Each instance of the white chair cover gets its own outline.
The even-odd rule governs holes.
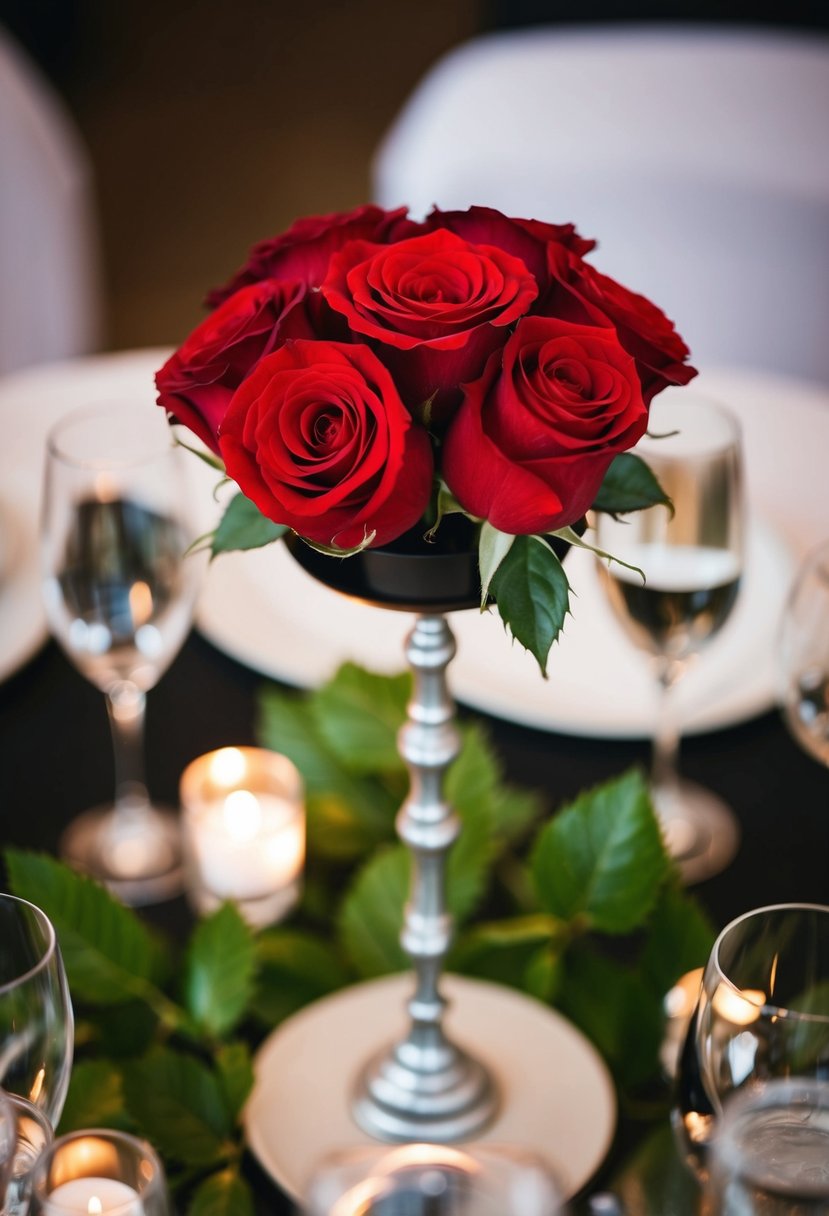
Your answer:
[[[94,351],[100,343],[100,301],[97,227],[88,162],[73,124],[61,101],[16,43],[0,27],[0,374],[23,366]]]
[[[488,204],[508,213],[558,222],[574,220],[582,233],[600,240],[591,261],[600,269],[654,300],[676,321],[698,364],[746,365],[829,381],[829,39],[821,35],[797,35],[726,27],[616,26],[581,28],[540,27],[478,37],[449,53],[430,70],[403,107],[378,149],[373,166],[375,199],[386,207],[408,203],[416,216],[436,204],[446,209]]]

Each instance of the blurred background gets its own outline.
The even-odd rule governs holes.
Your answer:
[[[89,159],[100,227],[104,349],[177,343],[200,318],[205,289],[224,280],[241,262],[252,243],[285,227],[300,215],[349,208],[369,198],[371,154],[410,91],[442,54],[478,33],[507,26],[602,21],[667,20],[759,23],[757,9],[742,3],[652,3],[626,9],[610,0],[569,5],[539,0],[317,0],[297,4],[261,0],[0,0],[0,22],[52,85],[68,109]],[[763,23],[825,31],[828,6],[801,0]]]

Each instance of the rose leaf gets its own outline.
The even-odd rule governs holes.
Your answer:
[[[144,1134],[150,1136],[164,1156],[187,1165],[212,1166],[226,1154],[232,1122],[217,1075],[195,1057],[169,1048],[157,1048],[146,1056],[127,1065],[124,1070],[124,1090],[128,1109]]]
[[[514,535],[502,532],[492,526],[487,520],[481,526],[479,538],[479,552],[478,556],[481,585],[481,603],[483,608],[487,599],[491,582],[501,564],[506,557],[516,539]]]
[[[9,848],[5,855],[11,890],[19,897],[35,902],[52,921],[58,935],[71,990],[76,997],[95,1005],[119,1004],[134,997],[146,999],[160,995],[155,987],[163,975],[164,962],[162,945],[134,912],[115,899],[105,888],[49,856]]]
[[[502,619],[518,642],[534,655],[545,678],[549,650],[561,631],[569,606],[570,586],[560,561],[550,546],[543,540],[534,536],[518,536],[494,575],[491,586]]]
[[[410,859],[408,850],[401,846],[393,846],[379,851],[359,872],[341,907],[339,926],[341,939],[350,958],[362,977],[369,978],[407,969],[410,963],[399,941],[403,920],[403,912],[409,885]]]
[[[236,1169],[229,1167],[206,1178],[198,1187],[187,1210],[187,1216],[253,1216],[254,1204],[251,1189],[247,1181],[241,1177]]]
[[[192,1017],[209,1035],[220,1037],[228,1032],[245,1012],[253,990],[255,963],[255,947],[252,932],[234,905],[226,902],[210,916],[200,922],[191,939],[185,964],[184,989],[187,1007]]]
[[[537,837],[532,857],[532,870],[539,901],[546,910],[568,922],[579,920],[587,927],[610,934],[625,934],[641,925],[653,908],[669,864],[643,775],[634,769],[619,778],[582,794],[545,825]]]
[[[256,944],[259,967],[256,990],[252,1006],[252,1013],[266,1025],[273,1026],[308,1003],[342,987],[347,981],[347,975],[337,953],[329,941],[317,934],[278,926],[259,935]]]
[[[598,493],[592,505],[594,510],[614,515],[643,509],[662,504],[673,512],[672,502],[660,485],[654,473],[642,458],[626,451],[616,456],[608,469]]]
[[[263,515],[255,505],[241,493],[237,493],[230,501],[214,534],[211,545],[211,558],[224,552],[259,548],[276,541],[288,531],[287,526],[275,523]]]

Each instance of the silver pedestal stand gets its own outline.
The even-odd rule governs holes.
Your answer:
[[[416,989],[407,1006],[411,1024],[405,1037],[371,1060],[361,1074],[351,1109],[362,1130],[381,1140],[452,1142],[470,1139],[493,1119],[499,1102],[496,1087],[484,1067],[448,1039],[441,1024],[446,1003],[439,991],[440,973],[452,939],[453,923],[446,906],[445,871],[448,851],[460,832],[460,819],[442,796],[444,774],[461,749],[454,705],[447,689],[446,668],[455,653],[455,639],[443,615],[420,615],[408,637],[405,654],[414,676],[413,695],[408,707],[408,720],[399,733],[399,750],[410,772],[410,792],[397,818],[397,833],[412,855],[412,877],[401,942],[413,965]]]

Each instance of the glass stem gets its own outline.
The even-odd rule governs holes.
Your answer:
[[[655,806],[664,825],[680,816],[678,760],[680,739],[680,734],[672,690],[681,670],[680,664],[668,658],[661,660],[658,672],[658,679],[661,692],[659,708],[653,740],[651,779],[652,794]]]
[[[131,681],[124,680],[114,684],[107,690],[107,702],[113,745],[115,768],[115,808],[120,817],[126,813],[132,816],[146,812],[150,804],[144,777],[144,727],[146,700],[145,693]]]

